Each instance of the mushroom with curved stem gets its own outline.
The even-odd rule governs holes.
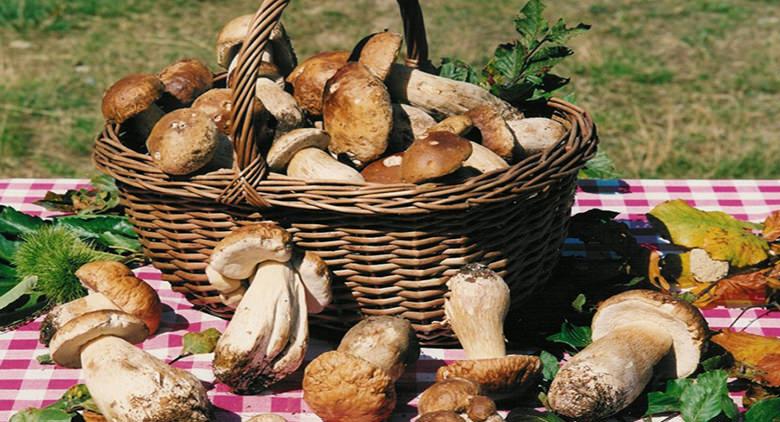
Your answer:
[[[293,94],[301,108],[311,116],[321,116],[324,91],[326,83],[337,71],[347,63],[350,53],[346,51],[332,51],[330,52],[323,52],[310,57],[301,63],[287,76],[287,81],[293,86]]]
[[[174,422],[184,420],[196,422],[211,420],[211,406],[205,389],[200,381],[189,373],[172,367],[132,344],[143,342],[148,337],[148,329],[142,320],[129,314],[113,310],[100,310],[81,315],[65,324],[51,340],[51,358],[60,365],[71,368],[83,368],[84,379],[94,401],[106,419],[133,422],[151,421]]]
[[[132,74],[121,79],[112,85],[105,93],[102,100],[102,114],[106,120],[121,125],[133,135],[138,145],[142,145],[149,135],[152,129],[164,114],[155,102],[161,97],[164,91],[164,86],[157,76],[149,74]]]
[[[521,156],[523,151],[499,110],[493,106],[483,105],[469,110],[466,114],[471,118],[475,128],[479,131],[481,138],[481,144],[486,148],[492,151],[504,160],[508,162],[512,162]]]
[[[42,322],[40,330],[40,342],[47,345],[60,328],[71,320],[81,315],[98,310],[119,310],[137,317],[143,320],[151,335],[156,332],[160,322],[162,310],[159,297],[152,287],[134,275],[130,269],[122,263],[110,261],[96,261],[82,266],[76,271],[75,275],[90,292],[87,296],[81,298],[53,308]]]
[[[168,66],[161,71],[158,76],[165,88],[165,94],[163,100],[166,109],[170,110],[189,106],[202,94],[211,89],[213,76],[211,72],[206,65],[199,61],[194,59],[184,59]]]
[[[567,133],[567,128],[561,123],[552,119],[541,117],[533,117],[535,118],[513,119],[507,120],[507,125],[517,141],[524,155],[530,155],[542,152],[560,142]]]
[[[210,163],[218,149],[221,137],[213,120],[203,112],[190,108],[182,108],[165,115],[155,126],[147,140],[147,146],[150,155],[156,166],[165,173],[173,175],[185,175],[193,173],[203,168]]]
[[[450,293],[444,305],[446,319],[465,351],[467,359],[439,368],[435,378],[440,381],[453,377],[464,378],[478,383],[486,393],[517,392],[533,384],[541,371],[541,363],[538,357],[522,355],[507,355],[503,330],[503,323],[509,308],[510,298],[510,289],[500,276],[482,264],[468,264],[451,277],[447,283]]]
[[[331,285],[332,283],[330,273],[324,260],[318,255],[311,251],[301,252],[297,250],[294,254],[291,262],[296,273],[305,288],[306,296],[307,309],[309,313],[316,314],[322,312],[331,302],[333,298]]]
[[[698,365],[703,344],[707,334],[707,325],[700,313],[693,305],[660,292],[645,290],[632,290],[613,296],[600,304],[592,322],[592,343],[565,363],[553,380],[548,395],[549,404],[555,412],[581,421],[596,420],[615,414],[629,405],[638,397],[654,374],[661,378],[685,378],[694,372]]]
[[[480,144],[471,141],[472,152],[468,159],[464,160],[463,167],[466,168],[472,168],[481,173],[487,173],[492,171],[509,167],[508,163],[502,158],[489,149]]]
[[[350,61],[356,61],[364,65],[380,80],[384,81],[390,72],[391,67],[395,61],[400,50],[402,42],[402,36],[397,33],[386,31],[369,35],[360,41],[354,49],[350,57]]]
[[[386,420],[391,414],[396,404],[395,381],[405,366],[418,358],[419,348],[414,331],[408,321],[398,318],[387,316],[383,317],[370,317],[355,326],[346,334],[337,351],[326,352],[313,360],[305,369],[303,381],[304,400],[315,413],[326,422],[347,421],[378,422]]]
[[[435,132],[449,132],[458,136],[462,136],[470,130],[474,124],[471,118],[467,115],[452,115],[435,124],[426,130],[426,135]]]

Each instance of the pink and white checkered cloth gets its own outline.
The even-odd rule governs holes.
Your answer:
[[[651,235],[644,214],[657,204],[668,199],[682,198],[705,210],[722,210],[742,219],[761,221],[774,209],[780,209],[780,180],[768,181],[631,180],[621,181],[581,181],[574,214],[593,208],[601,208],[621,212],[619,218],[626,219],[642,243],[656,243],[657,239]],[[80,371],[38,364],[35,357],[49,351],[37,342],[40,319],[0,336],[0,421],[7,421],[14,412],[29,406],[40,407],[55,401],[71,385],[81,382]],[[210,368],[212,355],[198,355],[176,362],[176,367],[192,371],[197,377],[213,386],[208,394],[217,409],[217,421],[237,421],[259,413],[270,412],[279,414],[291,421],[320,421],[303,402],[300,387],[302,370],[277,385],[269,392],[256,396],[232,395],[224,385],[215,382]],[[172,292],[153,268],[145,267],[136,272],[158,290],[165,306],[160,333],[140,346],[157,357],[168,361],[179,354],[183,334],[213,327],[222,331],[226,325],[225,321],[192,309],[182,295]],[[403,375],[397,386],[399,402],[393,421],[409,421],[416,413],[416,397],[434,380],[436,369],[447,362],[463,358],[462,350],[424,348],[420,361]],[[49,190],[60,191],[89,185],[85,180],[14,180],[0,181],[0,204],[13,206],[28,213],[45,217],[53,215],[32,204]],[[757,318],[746,330],[753,333],[780,337],[780,314],[766,314],[762,311],[748,311],[735,326],[738,330]],[[720,308],[703,312],[711,328],[716,330],[730,325],[739,312]],[[333,349],[334,345],[314,339],[309,347],[307,362],[325,351]],[[576,242],[567,242],[576,251]]]

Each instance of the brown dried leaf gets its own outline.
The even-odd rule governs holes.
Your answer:
[[[757,271],[734,275],[718,281],[714,286],[709,283],[697,283],[691,291],[698,299],[694,302],[695,306],[704,309],[720,306],[731,308],[737,308],[767,304],[776,287],[780,285],[780,281],[770,276],[771,270],[764,269]]]
[[[780,387],[780,339],[772,337],[763,336],[726,329],[712,338],[712,341],[727,350],[734,357],[738,371],[737,375],[765,385]]]
[[[773,212],[765,219],[763,227],[762,232],[763,237],[769,242],[774,242],[780,239],[780,210],[778,210]]]

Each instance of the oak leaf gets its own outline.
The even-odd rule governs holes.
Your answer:
[[[774,242],[780,239],[780,210],[778,210],[773,212],[765,219],[762,230],[762,234],[764,238],[769,242]]]
[[[774,270],[763,269],[756,271],[734,275],[718,281],[713,285],[709,283],[697,283],[690,292],[698,298],[693,304],[699,308],[706,309],[719,306],[731,308],[737,308],[768,304],[776,289],[780,288],[780,282],[777,278]]]
[[[775,387],[780,387],[780,338],[763,336],[726,329],[712,338],[712,341],[727,350],[734,358],[738,372],[738,376],[750,379],[758,383]]]

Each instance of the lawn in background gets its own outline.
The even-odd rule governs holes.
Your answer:
[[[780,30],[780,0],[669,1],[619,0],[548,0],[548,18],[565,17],[571,24],[581,21],[594,25],[591,32],[572,41],[576,53],[558,72],[572,77],[577,103],[591,111],[599,127],[603,147],[625,177],[692,178],[775,178],[780,176]],[[260,0],[209,1],[205,0],[1,0],[0,5],[0,177],[87,177],[95,171],[89,157],[94,137],[101,125],[100,101],[103,90],[115,80],[130,72],[155,72],[181,57],[196,57],[207,62],[216,70],[213,45],[217,31],[230,18],[254,11]],[[422,0],[433,57],[454,56],[481,65],[496,45],[514,37],[512,19],[525,0]],[[395,0],[292,0],[284,19],[301,59],[321,50],[350,49],[363,35],[387,28],[401,31]]]

